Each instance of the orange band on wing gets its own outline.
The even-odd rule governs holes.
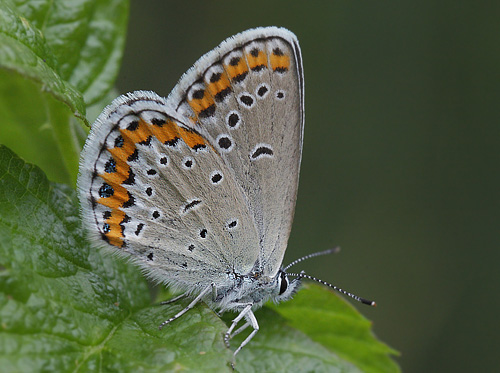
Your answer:
[[[210,82],[207,87],[207,90],[210,94],[214,98],[216,102],[220,102],[224,100],[224,99],[231,91],[231,84],[227,73],[224,71],[219,73],[214,73],[210,78]]]
[[[129,127],[124,129],[119,129],[126,143],[128,139],[134,145],[141,142],[146,141],[151,134],[149,127],[150,125],[141,119],[132,123],[135,125],[129,125]]]
[[[130,197],[127,189],[119,184],[115,184],[110,181],[112,180],[107,180],[109,174],[102,174],[99,176],[110,185],[113,189],[113,193],[108,197],[101,197],[96,201],[102,205],[103,205],[112,209],[117,209],[123,206],[125,202],[129,201]]]
[[[258,71],[266,67],[268,63],[267,56],[262,50],[255,49],[245,55],[248,63],[249,68],[252,70]]]
[[[245,78],[248,73],[248,66],[244,58],[238,57],[234,57],[230,59],[229,64],[225,64],[224,67],[230,79],[236,82],[239,82],[245,79]]]
[[[290,67],[290,56],[288,55],[276,53],[273,52],[270,56],[270,64],[273,71],[282,72],[286,72]]]
[[[167,120],[162,126],[150,125],[150,129],[153,136],[154,136],[163,144],[170,142],[181,137],[179,133],[177,124],[171,120]]]
[[[189,104],[194,112],[199,116],[203,116],[202,112],[203,113],[213,107],[215,108],[215,105],[213,97],[207,93],[208,92],[202,90],[198,90],[196,96],[197,97],[199,96],[200,98],[194,98],[188,101]]]
[[[202,146],[204,146],[206,143],[203,137],[197,133],[193,131],[180,127],[179,128],[179,133],[184,141],[189,147],[193,149]]]
[[[121,224],[125,219],[126,214],[122,211],[117,209],[113,209],[110,217],[105,221],[109,225],[108,232],[104,233],[109,243],[115,246],[122,247],[123,245],[123,238],[124,238]]]

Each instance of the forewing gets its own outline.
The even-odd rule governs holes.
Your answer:
[[[176,112],[185,117],[190,126],[208,139],[236,179],[239,188],[243,193],[258,234],[259,263],[265,275],[274,276],[280,267],[286,247],[292,223],[297,192],[303,133],[304,111],[303,101],[304,87],[300,49],[296,37],[288,30],[271,27],[246,31],[229,39],[200,59],[180,81],[167,100]]]

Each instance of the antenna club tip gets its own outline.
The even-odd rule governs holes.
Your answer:
[[[375,301],[365,300],[367,299],[360,298],[359,300],[364,304],[374,307],[378,306],[377,305]]]

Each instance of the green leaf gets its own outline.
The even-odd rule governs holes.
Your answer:
[[[311,339],[334,352],[340,357],[351,362],[365,372],[399,372],[399,368],[390,356],[397,355],[396,351],[376,339],[371,330],[371,322],[365,318],[347,301],[332,291],[317,284],[305,283],[301,291],[297,293],[292,301],[281,304],[279,306],[273,305],[272,308],[287,320],[290,325],[306,334]]]
[[[361,371],[349,362],[341,358],[333,351],[314,341],[306,334],[290,326],[289,322],[271,309],[265,307],[255,313],[260,329],[250,343],[245,346],[237,356],[235,368],[240,372],[357,372]],[[237,348],[247,334],[243,333],[233,339],[231,343],[233,349]],[[224,317],[229,324],[230,318]],[[288,303],[293,302],[291,299]]]
[[[80,126],[69,120],[70,114],[64,105],[59,101],[41,91],[37,84],[5,70],[0,70],[0,143],[7,145],[21,155],[25,159],[38,165],[44,169],[52,180],[70,183],[76,175],[80,145],[81,140],[71,136],[79,131]],[[61,142],[64,138],[70,138],[66,142]],[[61,131],[56,133],[56,128]]]
[[[223,337],[228,325],[202,303],[159,331],[158,325],[185,307],[189,300],[163,305],[153,304],[147,282],[135,266],[89,245],[82,230],[75,193],[69,186],[49,182],[40,169],[23,161],[7,148],[0,145],[0,364],[2,372],[27,371],[149,371],[153,372],[176,371],[231,371],[232,351],[224,346]],[[370,324],[350,306],[329,291],[314,285],[306,285],[292,301],[258,310],[256,315],[261,328],[254,339],[237,355],[235,371],[248,372],[274,371],[385,372],[398,371],[396,365],[386,356],[394,351],[374,339],[370,331]],[[230,342],[233,350],[242,342],[247,330]],[[229,321],[235,315],[227,314],[224,320]]]
[[[57,59],[42,32],[38,29],[8,0],[0,0],[0,67],[11,72],[15,72],[24,78],[37,82],[43,91],[51,94],[70,108],[79,117],[83,119],[85,115],[85,105],[80,93],[59,74]],[[28,100],[25,105],[29,104]]]
[[[72,0],[18,1],[0,0],[0,119],[0,143],[7,145],[27,160],[41,166],[52,180],[74,184],[77,176],[79,154],[85,138],[85,132],[76,118],[88,125],[86,117],[86,105],[99,104],[110,90],[118,72],[124,44],[129,2],[122,0]]]
[[[129,8],[129,2],[121,0],[56,0],[34,1],[16,0],[17,7],[20,13],[34,25],[43,35],[58,62],[58,70],[60,77],[69,83],[83,94],[87,105],[92,105],[106,94],[112,86],[117,76],[124,48]]]

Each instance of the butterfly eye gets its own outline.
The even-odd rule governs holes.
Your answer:
[[[285,272],[281,272],[280,277],[281,280],[280,289],[279,295],[281,295],[287,290],[288,286],[288,279]]]

